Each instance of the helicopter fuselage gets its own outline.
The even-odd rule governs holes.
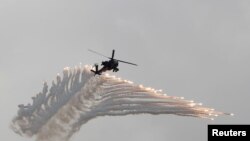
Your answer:
[[[114,59],[112,59],[108,61],[103,61],[101,65],[103,66],[103,69],[108,70],[114,70],[112,71],[116,72],[120,69],[117,68],[119,63],[118,60]]]

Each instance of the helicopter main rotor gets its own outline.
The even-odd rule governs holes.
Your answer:
[[[115,59],[114,58],[115,50],[112,50],[112,57],[108,57],[100,53],[90,49],[87,50],[89,51],[96,54],[104,57],[112,60],[118,60],[116,61],[120,62],[132,65],[137,66],[139,65],[133,63],[121,60]]]

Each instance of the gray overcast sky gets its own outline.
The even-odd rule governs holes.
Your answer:
[[[81,129],[70,141],[77,141],[81,140],[96,141],[105,140],[114,141],[118,140],[125,141],[129,140],[158,141],[203,141],[207,140],[207,124],[249,124],[250,114],[249,96],[250,76],[250,4],[249,0],[212,0],[206,1],[190,0],[81,0],[0,0],[0,109],[1,113],[0,120],[0,135],[2,139],[10,141],[27,141],[32,139],[20,137],[9,129],[9,123],[16,114],[18,104],[31,102],[31,97],[42,89],[42,82],[46,80],[50,84],[58,72],[61,72],[64,67],[78,65],[80,61],[84,64],[93,64],[105,59],[86,51],[89,48],[110,56],[112,49],[116,49],[116,58],[137,63],[138,67],[120,64],[120,71],[116,75],[146,86],[162,89],[170,95],[183,96],[187,99],[192,99],[205,105],[221,111],[234,113],[235,117],[220,117],[213,121],[194,118],[165,115],[156,116],[144,115],[117,117],[101,117],[93,120],[84,125]]]

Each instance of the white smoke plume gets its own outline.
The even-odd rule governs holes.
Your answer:
[[[203,107],[201,103],[195,103],[189,100],[186,100],[182,97],[169,96],[165,94],[160,90],[156,90],[151,88],[140,85],[133,84],[133,82],[125,80],[106,74],[99,76],[95,76],[90,70],[92,66],[87,66],[83,67],[77,67],[73,69],[67,68],[64,69],[62,78],[58,75],[56,78],[56,84],[53,80],[51,87],[48,92],[48,87],[47,83],[44,83],[43,90],[34,97],[32,96],[33,104],[23,105],[24,104],[19,105],[18,115],[12,120],[11,125],[13,131],[23,136],[35,137],[38,141],[68,141],[72,135],[79,130],[81,126],[87,122],[87,121],[99,116],[119,116],[133,114],[141,114],[143,113],[156,115],[161,114],[172,114],[182,116],[187,116],[211,119],[220,115],[228,115],[228,113],[219,112],[207,107]]]

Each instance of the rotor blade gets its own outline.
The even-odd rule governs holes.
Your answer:
[[[120,60],[119,60],[115,59],[120,62],[125,63],[136,66],[139,66],[136,64],[132,63]]]
[[[111,56],[112,60],[114,58],[115,50],[113,48],[112,53],[112,58]]]
[[[98,65],[95,66],[96,72],[98,72]]]
[[[104,57],[111,59],[111,58],[104,55],[93,50],[89,49],[87,50],[93,53],[97,54]]]

